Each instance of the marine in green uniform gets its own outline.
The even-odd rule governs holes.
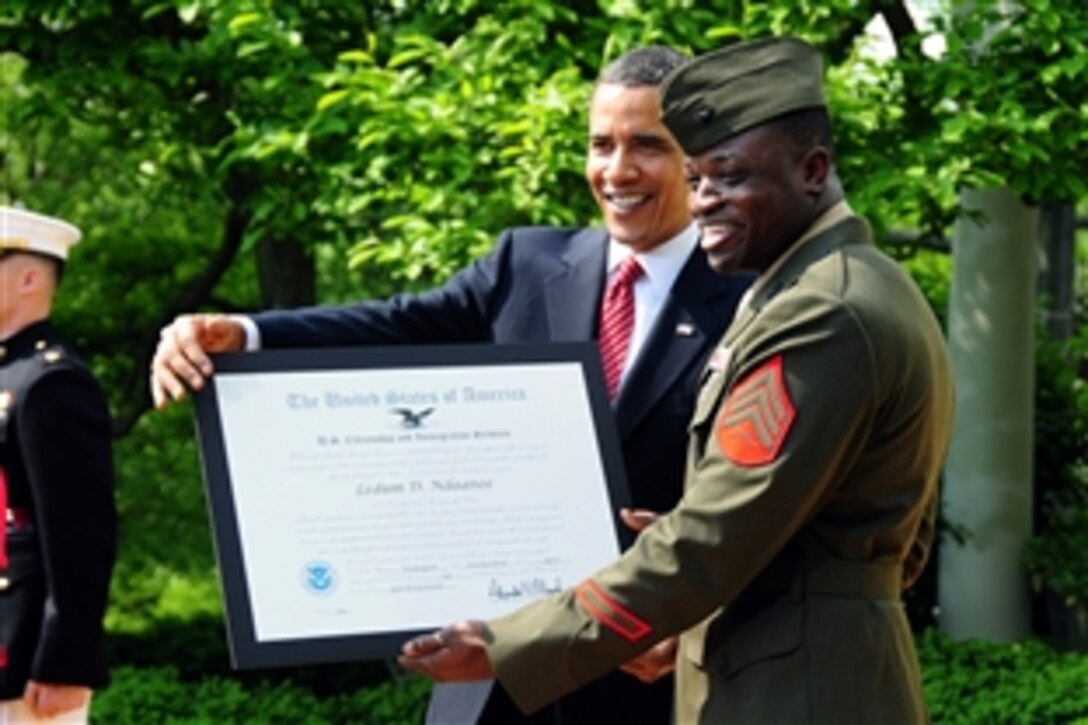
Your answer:
[[[663,120],[686,151],[693,214],[703,230],[702,245],[717,272],[752,269],[760,274],[704,372],[690,436],[685,495],[677,507],[645,530],[624,557],[574,588],[490,622],[463,622],[405,644],[401,663],[441,680],[470,679],[495,673],[519,707],[530,711],[626,662],[662,639],[682,632],[677,663],[677,723],[761,722],[910,723],[926,720],[917,659],[900,595],[926,561],[938,478],[949,441],[953,411],[952,375],[942,333],[923,296],[902,269],[874,246],[868,224],[850,211],[835,174],[820,58],[813,48],[794,38],[770,38],[738,44],[701,57],[670,75],[662,89]]]
[[[0,722],[32,722],[61,715],[66,722],[86,721],[92,688],[107,684],[105,638],[102,623],[115,554],[116,518],[113,497],[110,422],[105,396],[87,368],[60,339],[48,319],[55,288],[69,247],[81,238],[78,229],[60,220],[12,208],[0,208],[0,506],[7,523],[0,535]]]

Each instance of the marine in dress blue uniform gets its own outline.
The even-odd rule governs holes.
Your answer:
[[[106,397],[90,371],[58,335],[48,320],[49,307],[68,248],[81,238],[78,229],[60,220],[11,208],[0,208],[0,504],[7,522],[0,541],[0,716],[21,723],[80,702],[76,709],[62,714],[66,721],[86,719],[90,690],[109,683],[103,622],[116,546],[116,516],[112,487],[111,429]]]

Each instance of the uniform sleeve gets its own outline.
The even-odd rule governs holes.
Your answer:
[[[107,680],[102,622],[107,602],[110,578],[115,557],[117,527],[113,491],[110,420],[103,392],[86,370],[60,366],[33,383],[22,403],[20,434],[33,501],[34,521],[42,552],[47,589],[41,636],[31,671],[32,678],[41,682],[103,686]]]
[[[620,665],[663,638],[687,630],[736,597],[820,509],[853,464],[872,423],[876,381],[875,364],[868,336],[849,310],[834,301],[809,298],[765,312],[760,327],[767,331],[746,342],[724,379],[706,383],[691,426],[691,446],[685,496],[672,512],[642,533],[634,546],[615,564],[600,571],[570,592],[539,602],[491,623],[493,639],[488,651],[501,683],[524,711],[531,711]]]
[[[513,233],[508,230],[502,234],[494,252],[459,272],[444,285],[420,294],[402,294],[385,301],[368,301],[337,307],[320,306],[294,310],[262,312],[252,317],[260,331],[262,346],[268,348],[299,346],[307,347],[364,344],[410,344],[470,342],[488,340],[490,333],[489,318],[495,299],[508,283],[502,274],[511,253]]]

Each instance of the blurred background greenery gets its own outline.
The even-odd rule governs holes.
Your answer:
[[[487,250],[499,231],[514,224],[589,224],[598,216],[582,179],[585,115],[592,80],[603,64],[633,46],[659,42],[697,54],[739,37],[788,32],[807,38],[825,51],[841,168],[853,207],[873,221],[881,245],[904,262],[942,318],[947,310],[952,259],[947,243],[962,186],[1006,186],[1027,201],[1082,216],[1088,199],[1088,106],[1085,102],[1088,20],[1082,0],[952,3],[861,0],[718,0],[598,1],[358,0],[3,0],[0,4],[0,198],[76,221],[87,237],[73,252],[55,318],[107,386],[116,422],[121,548],[109,617],[117,683],[96,700],[95,718],[104,722],[195,721],[419,722],[426,686],[383,663],[352,663],[264,673],[233,673],[227,660],[220,598],[190,409],[185,405],[150,413],[145,375],[160,327],[181,311],[233,311],[347,301],[428,287]],[[1088,600],[1088,506],[1085,282],[1088,242],[1081,222],[1060,268],[1076,281],[1065,333],[1040,328],[1038,356],[1036,483],[1039,537],[1028,559],[1038,579],[1056,580],[1062,602]],[[909,601],[927,669],[927,689],[938,722],[1067,720],[1088,713],[1088,695],[1061,691],[1064,680],[1088,681],[1083,658],[1028,646],[961,649],[933,632],[933,566]],[[963,672],[989,663],[1010,677],[990,679]],[[1053,641],[1054,621],[1040,615],[1036,633]]]

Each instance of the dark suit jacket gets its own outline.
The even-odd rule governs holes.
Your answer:
[[[112,491],[113,479],[110,420],[105,395],[84,364],[60,342],[48,321],[30,325],[0,343],[0,458],[8,510],[19,511],[18,521],[6,525],[7,568],[0,575],[0,700],[21,697],[28,678],[41,682],[106,686],[108,679],[103,621],[115,552],[117,525]]]
[[[594,340],[608,248],[606,231],[594,229],[520,228],[503,232],[492,254],[459,272],[445,285],[419,295],[402,295],[385,302],[367,302],[341,307],[255,314],[264,347],[434,343],[520,343]],[[681,495],[689,418],[693,410],[697,378],[705,359],[731,320],[739,299],[750,282],[750,277],[722,278],[709,268],[702,253],[696,250],[681,272],[614,405],[633,505],[659,511],[671,510]],[[558,703],[563,723],[631,720],[635,722],[669,722],[671,682],[647,686],[618,671]],[[438,686],[430,713],[435,722],[470,722],[477,718],[489,687]],[[504,710],[503,695],[496,687],[483,720],[505,722],[523,717],[518,712]],[[556,722],[555,712],[548,712],[543,721]]]

